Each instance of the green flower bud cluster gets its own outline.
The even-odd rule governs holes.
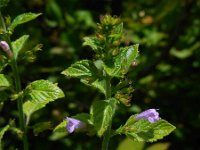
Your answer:
[[[100,16],[100,23],[97,24],[97,28],[96,33],[94,37],[88,37],[84,38],[85,41],[83,45],[89,45],[91,48],[91,45],[87,42],[89,42],[88,40],[94,44],[92,48],[96,53],[97,58],[105,60],[109,60],[110,59],[114,56],[118,55],[120,50],[119,47],[123,34],[123,24],[120,19],[120,18],[109,16],[111,15]]]

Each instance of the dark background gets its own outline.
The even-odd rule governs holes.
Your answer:
[[[88,48],[82,46],[82,41],[83,37],[93,34],[100,15],[108,14],[117,15],[123,20],[126,36],[124,42],[128,44],[140,43],[140,55],[138,58],[137,66],[132,67],[128,75],[129,79],[133,80],[135,90],[133,93],[132,106],[128,108],[124,106],[120,106],[114,120],[113,127],[116,128],[123,124],[129,116],[133,114],[149,108],[154,108],[159,109],[160,115],[178,128],[167,137],[158,142],[167,143],[170,150],[195,150],[200,149],[199,143],[200,123],[200,50],[200,1],[196,0],[133,0],[46,0],[10,0],[8,7],[1,12],[6,16],[10,15],[12,19],[18,14],[26,12],[42,13],[42,15],[36,20],[16,28],[15,34],[11,37],[14,40],[24,34],[30,34],[30,38],[28,47],[37,43],[43,43],[43,51],[37,52],[37,59],[32,63],[28,63],[23,60],[19,62],[22,82],[24,86],[30,82],[39,79],[48,79],[59,84],[65,93],[66,97],[47,105],[47,108],[40,110],[33,115],[30,125],[45,121],[51,121],[54,127],[66,116],[72,116],[81,112],[89,112],[89,107],[94,100],[103,97],[97,91],[80,83],[78,79],[68,79],[59,73],[67,68],[71,64],[78,60],[86,58],[91,59],[94,53]],[[52,134],[52,130],[48,130],[35,136],[31,129],[29,133],[30,150],[51,149],[64,149],[83,150],[87,149],[96,150],[100,149],[101,143],[100,139],[96,137],[91,137],[83,134],[61,135]],[[3,125],[8,119],[16,116],[16,109],[15,102],[7,102],[6,107],[2,110],[0,118]],[[17,140],[16,135],[12,133],[6,133],[4,140],[4,148],[11,150],[20,147],[21,142]],[[117,136],[111,140],[110,149],[116,149],[120,143],[125,137]],[[152,144],[146,144],[145,147],[147,147]]]

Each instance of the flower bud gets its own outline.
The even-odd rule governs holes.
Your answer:
[[[0,47],[6,54],[9,58],[12,58],[13,54],[11,51],[9,46],[7,42],[5,41],[0,41]]]

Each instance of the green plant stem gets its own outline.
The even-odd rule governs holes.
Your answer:
[[[108,150],[109,140],[110,142],[111,133],[112,119],[111,122],[109,126],[104,135],[102,145],[102,150]],[[111,79],[109,75],[107,73],[106,76],[106,99],[112,98],[111,97]]]
[[[23,107],[23,98],[21,95],[17,100],[18,109],[19,115],[19,119],[20,129],[21,129],[23,133],[23,138],[22,136],[23,142],[23,144],[24,150],[28,150],[28,142],[27,138],[26,129],[24,118]],[[16,62],[14,55],[11,60],[11,67],[13,71],[15,83],[15,89],[18,94],[21,90],[21,83],[19,74],[18,70],[17,61]],[[4,32],[8,32],[7,31],[1,12],[1,9],[0,12],[0,26],[3,28]],[[7,41],[11,51],[13,52],[12,46],[10,38],[10,36],[6,33],[5,34],[6,41]]]
[[[28,150],[28,143],[26,129],[24,118],[23,107],[23,98],[24,97],[20,96],[19,97],[17,100],[18,109],[19,115],[19,119],[20,129],[22,130],[23,134],[23,142],[24,150]],[[18,70],[17,62],[13,59],[12,58],[11,65],[13,72],[15,80],[15,85],[16,91],[18,94],[21,90],[21,83]]]

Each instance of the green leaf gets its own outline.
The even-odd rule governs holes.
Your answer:
[[[5,88],[9,88],[12,84],[12,83],[11,79],[7,76],[3,74],[0,74],[0,90]]]
[[[6,125],[6,126],[0,129],[0,149],[2,149],[2,145],[1,144],[3,136],[5,133],[10,127],[10,125]]]
[[[29,35],[24,35],[22,36],[18,39],[16,41],[12,42],[12,46],[13,50],[14,58],[17,59],[19,51],[21,50],[28,39],[29,37]]]
[[[100,93],[101,91],[104,95],[106,93],[105,86],[105,81],[106,83],[105,79],[98,79],[93,82],[89,82],[88,80],[84,79],[80,81],[89,86],[91,86],[100,90]]]
[[[66,127],[68,120],[63,120],[61,123],[54,128],[53,132],[66,132],[66,130],[67,132]]]
[[[133,117],[130,117],[126,124],[122,127],[121,127],[116,131],[120,134],[124,134],[135,141],[142,142],[140,141],[152,142],[156,141],[160,139],[161,139],[169,134],[174,130],[175,130],[175,126],[174,126],[166,121],[162,119],[154,123],[151,123],[147,120],[141,119],[137,121],[134,120],[134,117],[136,116],[131,116]]]
[[[83,46],[88,46],[92,48],[92,50],[93,50],[97,53],[101,52],[99,51],[100,49],[100,43],[96,37],[85,37],[84,36],[83,41],[84,39]]]
[[[115,57],[113,62],[109,62],[111,61],[105,63],[104,66],[105,71],[111,76],[114,77],[122,77],[128,72],[129,68],[132,63],[136,58],[138,55],[138,47],[139,45],[137,44],[135,45],[123,48],[120,49],[120,53]]]
[[[55,84],[47,80],[38,80],[31,83],[26,87],[25,92],[25,97],[28,101],[29,100],[34,103],[40,103],[42,104],[47,103],[56,99],[64,97],[64,94],[62,90]]]
[[[46,106],[47,102],[41,103],[37,103],[29,101],[26,101],[23,105],[23,110],[26,116],[29,117],[36,111]]]
[[[28,119],[30,119],[30,116],[36,111],[44,107],[50,102],[55,100],[56,99],[64,97],[64,94],[61,89],[54,84],[49,81],[45,80],[39,80],[33,82],[27,86],[24,93],[25,99],[29,100],[27,101],[23,104],[23,110]]]
[[[35,135],[37,135],[42,132],[46,130],[50,130],[52,127],[52,126],[51,122],[42,122],[35,124],[33,127],[33,131]]]
[[[35,14],[37,13],[24,13],[19,15],[12,21],[12,22],[8,29],[11,33],[14,31],[15,27],[16,27],[21,24],[28,22],[36,18],[42,14],[40,13]]]
[[[116,100],[114,98],[110,98],[112,99],[102,101],[98,101],[94,102],[92,106],[91,107],[91,119],[94,126],[97,131],[98,136],[102,136],[105,131],[106,131],[110,124],[113,116],[113,109],[112,102],[113,104]]]
[[[91,77],[95,77],[98,73],[98,71],[96,67],[92,61],[88,60],[83,60],[79,61],[74,64],[73,64],[68,68],[61,73],[67,76],[81,78]]]

